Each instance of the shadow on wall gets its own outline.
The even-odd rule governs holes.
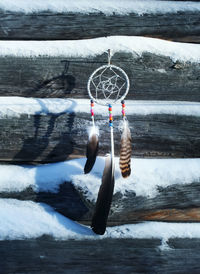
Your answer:
[[[92,171],[92,178],[88,181],[88,175],[83,174],[86,158],[84,158],[68,161],[50,164],[36,165],[38,166],[30,165],[24,165],[25,170],[22,171],[21,176],[18,172],[18,178],[24,177],[23,186],[24,190],[8,192],[0,192],[0,198],[9,198],[21,200],[28,200],[36,202],[48,204],[50,206],[55,210],[65,216],[76,221],[90,218],[94,208],[94,202],[88,200],[88,196],[87,193],[90,193],[91,189],[97,189],[99,186],[99,180],[102,176],[104,167],[104,158],[99,157]],[[71,182],[73,178],[74,183]]]
[[[30,126],[33,126],[35,131],[33,137],[31,137],[24,139],[22,148],[15,156],[13,159],[14,162],[29,162],[42,160],[46,162],[49,162],[66,160],[71,153],[73,152],[74,148],[73,141],[71,135],[74,123],[75,115],[73,111],[77,103],[70,99],[71,105],[66,111],[66,113],[46,115],[35,115],[30,118]],[[36,99],[40,106],[43,111],[48,113],[48,110],[45,104],[42,100]],[[57,123],[60,118],[62,122]],[[28,135],[28,131],[26,134]]]
[[[83,174],[84,172],[84,166],[87,158],[81,158],[81,159],[58,163],[39,166],[34,169],[36,169],[35,178],[36,185],[40,192],[34,193],[36,202],[40,202],[45,203],[53,207],[56,211],[73,220],[80,220],[84,217],[86,213],[92,212],[94,208],[94,204],[89,204],[92,202],[89,202],[86,194],[86,190],[89,186],[90,189],[90,183],[86,182],[88,175]],[[105,162],[103,158],[98,158],[92,170],[93,178],[98,178],[98,179],[102,177]],[[79,185],[74,187],[70,179],[75,176],[81,176],[85,180]],[[57,186],[59,190],[55,193],[43,190],[53,188]],[[94,179],[93,186],[99,183]]]

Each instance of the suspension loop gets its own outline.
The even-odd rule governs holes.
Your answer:
[[[112,110],[112,106],[113,105],[109,104],[109,109],[108,107],[109,113],[109,126],[112,127],[113,127],[113,121]]]
[[[92,98],[90,102],[91,102],[91,117],[93,125],[94,127],[94,102]]]
[[[111,63],[111,51],[112,50],[108,49],[108,64],[110,67]]]

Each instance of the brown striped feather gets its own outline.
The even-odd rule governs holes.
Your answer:
[[[120,152],[120,163],[119,161],[122,176],[125,178],[129,177],[131,173],[131,166],[130,168],[131,158],[132,149],[131,138],[131,133],[128,125],[128,121],[126,120],[124,120],[123,125],[123,130],[121,139]]]

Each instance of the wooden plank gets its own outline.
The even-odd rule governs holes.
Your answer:
[[[100,66],[107,63],[107,54],[83,59],[79,58],[45,57],[40,57],[28,58],[5,56],[7,57],[0,57],[0,96],[13,96],[36,97],[44,98],[45,97],[64,97],[81,98],[88,97],[87,88],[86,88],[88,79],[91,73]],[[198,63],[173,62],[169,57],[148,53],[144,53],[141,57],[130,53],[121,52],[114,55],[112,59],[112,63],[124,69],[130,78],[130,91],[126,99],[143,100],[161,100],[200,101],[200,94],[199,90],[200,84],[200,67]]]
[[[65,160],[73,157],[84,156],[87,142],[87,128],[90,123],[90,117],[89,113],[71,113],[40,115],[30,115],[22,114],[17,117],[0,117],[0,161],[17,162],[52,162]],[[200,157],[200,126],[200,117],[162,114],[153,114],[149,115],[127,115],[132,133],[133,156],[148,157]],[[100,155],[104,155],[110,151],[110,133],[107,118],[100,115],[96,115],[96,123],[100,130],[100,147],[99,151]],[[115,115],[114,126],[115,148],[116,157],[119,154],[119,145],[121,135],[118,129],[121,117]]]
[[[0,10],[0,39],[11,40],[64,40],[68,39],[70,40],[85,39],[105,36],[120,35],[160,37],[166,39],[178,41],[188,41],[187,37],[190,36],[190,42],[199,42],[200,32],[199,11],[195,12],[190,11],[154,14],[145,14],[141,15],[133,13],[126,15],[110,14],[112,15],[105,14],[101,12],[97,13],[97,12],[87,14],[81,13],[67,13],[39,12],[32,13],[14,12]]]

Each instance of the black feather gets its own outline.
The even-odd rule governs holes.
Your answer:
[[[105,166],[102,179],[102,182],[99,190],[96,204],[91,226],[93,231],[97,234],[103,235],[105,233],[107,222],[108,216],[110,209],[113,195],[114,187],[114,181],[115,183],[114,176],[114,167],[112,163],[111,156],[109,155],[106,159]]]
[[[97,154],[98,152],[99,146],[98,135],[95,133],[90,136],[90,137],[88,141],[86,153],[87,160],[84,168],[84,172],[85,174],[89,173],[92,169],[95,163]]]

